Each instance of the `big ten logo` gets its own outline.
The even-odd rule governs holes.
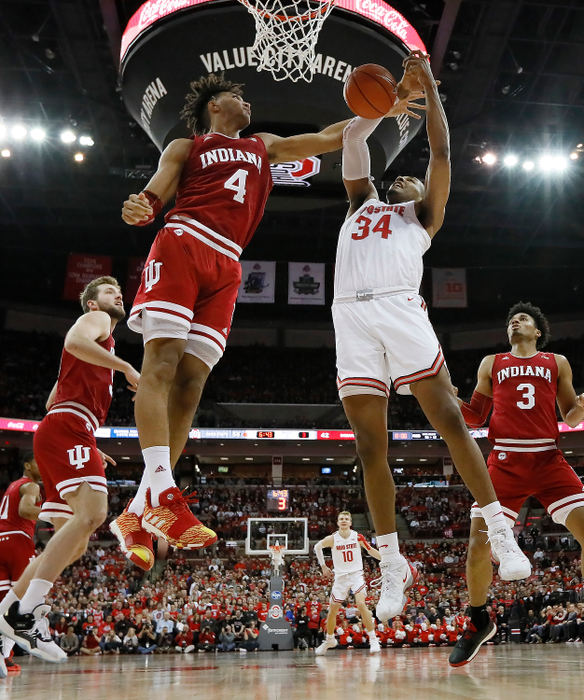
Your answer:
[[[72,448],[67,450],[68,457],[71,465],[75,467],[78,470],[84,468],[86,462],[90,461],[90,448],[86,446],[81,445],[77,445]]]
[[[155,260],[151,260],[144,268],[144,284],[146,292],[149,292],[153,287],[156,284],[160,281],[160,269],[163,263],[161,262],[156,262]]]
[[[270,617],[274,619],[278,619],[282,617],[282,608],[278,605],[274,605],[270,610]]]

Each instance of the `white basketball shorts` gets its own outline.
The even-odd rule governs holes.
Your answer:
[[[422,297],[414,293],[400,293],[387,296],[374,297],[365,301],[333,302],[332,312],[336,341],[337,369],[337,383],[340,397],[363,394],[371,394],[389,397],[391,382],[398,394],[411,394],[410,383],[437,375],[444,363],[444,359],[440,345],[427,314],[426,305]]]
[[[331,601],[339,603],[345,601],[351,591],[355,595],[362,590],[366,590],[366,584],[363,573],[363,569],[358,571],[352,572],[335,576],[331,592]]]

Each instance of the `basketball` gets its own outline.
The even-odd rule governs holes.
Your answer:
[[[375,64],[365,64],[355,68],[349,76],[344,87],[344,98],[350,110],[355,114],[364,118],[376,119],[385,115],[393,105],[397,96],[395,91],[397,83],[392,74],[383,66]]]

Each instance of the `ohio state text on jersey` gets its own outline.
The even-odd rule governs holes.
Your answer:
[[[183,168],[176,195],[175,205],[166,216],[166,223],[183,226],[187,232],[223,253],[222,247],[239,256],[252,237],[263,214],[267,198],[273,185],[267,152],[263,141],[258,137],[232,138],[219,133],[212,133],[201,136],[194,136],[192,149]]]
[[[114,371],[108,368],[102,367],[80,360],[63,348],[55,398],[49,410],[48,414],[63,413],[71,413],[87,421],[91,426],[92,432],[105,422],[112,398],[113,375]],[[101,347],[113,354],[115,346],[115,342],[111,333],[107,339],[98,343]]]
[[[542,451],[555,449],[559,433],[556,415],[556,406],[558,371],[557,361],[553,353],[538,352],[534,356],[527,358],[516,357],[510,352],[495,355],[492,370],[493,412],[489,425],[489,438],[495,445],[495,449],[509,452]]]
[[[359,536],[357,532],[351,529],[348,538],[343,538],[337,530],[333,536],[334,542],[331,550],[335,575],[339,575],[363,570],[363,566]]]
[[[414,201],[397,204],[388,204],[372,198],[366,202],[344,222],[339,235],[336,258],[334,294],[335,301],[344,300],[348,297],[359,300],[359,294],[369,294],[408,292],[417,293],[421,283],[423,271],[422,256],[430,247],[431,239],[416,217]]]

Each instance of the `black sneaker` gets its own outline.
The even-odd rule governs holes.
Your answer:
[[[486,642],[496,634],[497,628],[493,622],[489,621],[488,625],[483,629],[479,631],[470,621],[468,627],[464,632],[455,645],[450,655],[449,660],[450,665],[454,667],[458,667],[469,663],[477,654],[482,644]]]
[[[5,613],[0,616],[0,632],[17,643],[23,649],[32,655],[47,661],[56,662],[64,661],[67,657],[66,653],[54,642],[50,635],[46,615],[51,610],[49,605],[37,605],[31,613],[19,614],[19,601],[15,601]]]

